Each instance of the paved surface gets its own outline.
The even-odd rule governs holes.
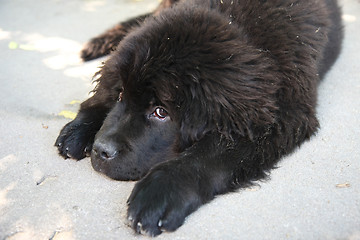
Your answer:
[[[53,144],[61,127],[70,120],[58,115],[61,111],[66,116],[77,111],[80,101],[85,100],[92,88],[90,79],[102,60],[82,64],[78,57],[78,52],[85,41],[119,21],[150,10],[156,6],[157,0],[134,1],[130,0],[40,0],[36,1],[16,0],[2,0],[0,4],[0,218],[0,239],[145,239],[134,234],[125,224],[126,200],[134,186],[134,182],[118,182],[110,180],[92,170],[88,159],[77,162],[60,158]],[[321,124],[319,133],[292,155],[284,159],[272,173],[270,181],[260,183],[258,187],[219,197],[190,216],[177,232],[162,234],[158,239],[337,239],[360,240],[360,58],[360,2],[356,0],[342,0],[346,32],[343,51],[339,60],[320,87],[318,114]]]

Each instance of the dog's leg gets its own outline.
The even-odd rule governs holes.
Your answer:
[[[134,28],[139,26],[143,23],[146,18],[154,14],[158,14],[162,9],[169,7],[174,3],[179,0],[163,0],[160,4],[156,10],[152,13],[145,14],[128,20],[120,23],[116,25],[102,34],[96,37],[91,39],[85,46],[81,52],[81,57],[84,61],[88,61],[94,59],[107,55],[112,51],[116,49],[117,46],[124,37]]]
[[[147,14],[140,16],[118,24],[104,33],[96,37],[91,39],[85,46],[81,52],[81,57],[84,61],[88,61],[94,59],[107,55],[112,51],[115,50],[120,41],[135,27],[139,25],[144,21],[146,17],[150,16],[150,14]]]
[[[257,180],[265,176],[265,172],[269,167],[259,163],[262,159],[257,159],[256,150],[256,143],[244,140],[240,140],[237,144],[230,146],[228,141],[222,141],[220,136],[211,135],[205,137],[183,153],[178,159],[166,162],[158,165],[151,170],[149,174],[137,183],[128,201],[129,206],[128,211],[128,217],[133,228],[139,233],[155,236],[159,234],[163,231],[173,231],[183,224],[185,217],[194,211],[203,204],[210,201],[218,194],[222,194],[236,189],[242,186],[248,186],[252,181]],[[274,164],[273,158],[270,167]]]
[[[58,148],[60,154],[65,158],[73,158],[79,160],[89,155],[92,149],[92,145],[96,134],[102,125],[105,118],[108,113],[112,108],[118,99],[122,83],[111,77],[106,75],[99,78],[99,82],[94,95],[90,98],[82,103],[79,111],[75,119],[63,127],[54,145]]]
[[[72,158],[78,160],[90,155],[91,150],[95,135],[100,128],[105,117],[106,109],[102,109],[101,107],[95,108],[86,108],[82,107],[78,113],[75,119],[64,126],[59,135],[54,145],[59,149],[59,154],[66,158]]]

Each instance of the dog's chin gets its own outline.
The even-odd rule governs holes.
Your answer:
[[[146,172],[141,171],[135,168],[131,169],[131,168],[127,169],[127,168],[123,166],[119,166],[119,164],[115,164],[113,163],[117,160],[115,159],[114,159],[110,161],[104,161],[100,159],[99,159],[93,154],[91,154],[91,163],[94,170],[112,179],[122,181],[134,181],[138,180],[146,174]]]

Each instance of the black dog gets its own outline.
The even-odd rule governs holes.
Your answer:
[[[116,180],[136,180],[142,178],[136,185],[128,201],[128,216],[135,231],[155,236],[164,231],[173,231],[183,223],[186,216],[217,195],[248,186],[254,181],[265,178],[282,156],[289,153],[315,133],[319,125],[315,113],[317,84],[334,62],[340,50],[342,35],[340,13],[336,0],[297,0],[164,0],[154,12],[120,24],[90,41],[81,54],[85,61],[107,54],[116,48],[101,70],[94,96],[82,103],[77,117],[63,128],[56,142],[60,154],[66,158],[80,159],[91,153],[91,161],[94,169]]]

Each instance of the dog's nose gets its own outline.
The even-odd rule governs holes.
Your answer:
[[[98,158],[104,161],[109,161],[113,159],[117,156],[118,152],[118,151],[114,144],[109,143],[105,143],[97,141],[96,140],[93,146],[93,151],[97,158]]]

